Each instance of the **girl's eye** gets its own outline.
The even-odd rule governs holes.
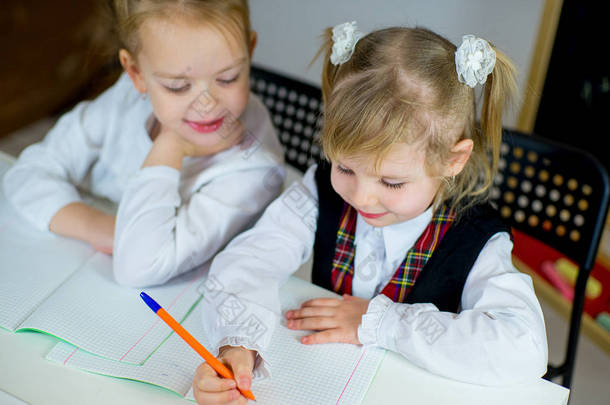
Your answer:
[[[380,179],[380,183],[386,187],[392,189],[399,189],[403,187],[406,183],[389,183],[382,179]]]
[[[187,91],[190,89],[190,85],[188,84],[185,85],[180,87],[176,87],[164,86],[167,90],[173,93],[182,93]]]
[[[222,84],[226,85],[230,84],[234,82],[239,78],[239,74],[234,77],[230,79],[218,79],[218,82]]]
[[[349,175],[353,174],[353,171],[349,169],[345,168],[340,165],[336,165],[338,171],[344,174]]]

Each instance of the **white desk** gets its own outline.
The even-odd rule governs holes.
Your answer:
[[[167,390],[148,384],[87,373],[46,361],[45,356],[57,342],[56,338],[38,333],[12,333],[0,328],[0,390],[5,392],[32,405],[47,404],[76,405],[86,404],[117,405],[194,404]],[[512,405],[543,404],[556,405],[567,404],[569,390],[542,379],[516,386],[499,388],[484,387],[460,383],[433,375],[414,366],[400,356],[393,353],[387,353],[363,401],[363,405],[373,405],[390,403],[471,405],[476,404]],[[0,152],[0,176],[13,161],[12,157]],[[307,274],[302,271],[298,274]]]

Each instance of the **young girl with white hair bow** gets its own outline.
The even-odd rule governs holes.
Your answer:
[[[322,84],[324,115],[321,142],[326,161],[310,168],[303,178],[269,206],[255,227],[238,236],[213,261],[209,276],[224,288],[204,299],[204,322],[211,340],[220,348],[220,357],[234,369],[238,387],[249,387],[252,371],[265,371],[266,350],[280,314],[279,288],[283,282],[313,254],[312,282],[339,293],[342,297],[313,299],[284,314],[287,328],[314,331],[301,339],[303,345],[337,342],[377,346],[396,352],[430,372],[461,381],[485,385],[510,384],[544,375],[547,363],[547,346],[543,316],[529,276],[517,272],[511,261],[512,244],[510,227],[504,224],[485,198],[496,172],[501,140],[502,106],[515,90],[514,69],[508,58],[482,39],[467,35],[459,48],[444,38],[423,28],[386,28],[362,36],[351,22],[327,30]],[[221,379],[208,365],[201,365],[194,380],[202,404],[209,398],[219,402],[238,399],[233,382]],[[214,310],[229,296],[237,297],[248,309],[230,323]],[[240,324],[255,316],[268,328],[258,336],[246,336]],[[481,117],[476,116],[474,86],[484,85]],[[300,194],[299,206],[315,207],[307,217],[289,202]]]

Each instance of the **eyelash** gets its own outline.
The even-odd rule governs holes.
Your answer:
[[[382,179],[379,180],[379,183],[386,187],[395,190],[400,189],[406,184],[404,183],[388,183]],[[345,175],[353,175],[353,171],[342,167],[340,165],[336,165],[339,172]]]
[[[401,189],[404,185],[406,183],[388,183],[381,179],[380,178],[380,183],[387,187],[391,189]]]
[[[183,86],[178,88],[174,88],[167,86],[164,87],[169,91],[173,93],[182,93],[189,90],[191,85],[187,84]],[[236,81],[239,77],[239,75],[238,75],[233,78],[226,80],[218,79],[218,82],[222,84],[223,85],[228,85]]]
[[[226,80],[218,79],[218,83],[219,82],[226,85],[235,82],[239,78],[239,74],[234,77],[230,79]]]
[[[174,88],[166,86],[165,87],[167,90],[173,93],[182,93],[190,89],[190,85],[188,84],[178,88]]]

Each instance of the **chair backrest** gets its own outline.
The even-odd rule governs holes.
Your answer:
[[[505,218],[517,229],[542,241],[575,261],[586,271],[590,271],[594,263],[608,208],[609,191],[608,176],[603,166],[590,154],[581,150],[534,135],[525,134],[504,129],[499,171],[492,193],[492,199],[496,204],[501,215]]]
[[[316,141],[320,131],[322,106],[321,99],[321,92],[319,88],[258,67],[252,66],[250,75],[251,79],[250,86],[253,93],[259,96],[270,112],[273,123],[277,129],[279,138],[285,150],[285,158],[288,163],[303,172],[310,166],[320,160],[321,153],[319,145]]]

